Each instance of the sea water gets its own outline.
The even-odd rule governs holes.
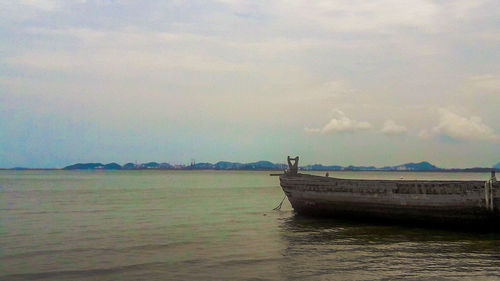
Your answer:
[[[286,199],[281,211],[273,211],[284,196],[277,177],[270,177],[268,172],[246,171],[0,171],[0,280],[368,280],[381,279],[500,280],[500,235],[493,233],[477,233],[465,228],[463,232],[402,226],[373,224],[362,222],[304,217],[295,214]],[[490,174],[472,173],[339,172],[329,172],[331,177],[386,179],[466,179],[488,180]]]

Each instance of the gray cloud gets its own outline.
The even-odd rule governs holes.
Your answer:
[[[482,75],[477,75],[473,76],[470,78],[473,85],[481,89],[498,93],[500,93],[500,75],[489,74],[486,74]]]

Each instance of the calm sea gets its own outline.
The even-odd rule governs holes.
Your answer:
[[[326,219],[305,218],[295,215],[286,199],[281,211],[271,210],[284,198],[277,177],[270,177],[269,172],[231,171],[0,171],[0,279],[5,280],[295,280],[369,280],[380,279],[479,280],[500,280],[500,234],[491,233],[457,232]],[[389,178],[472,179],[487,180],[488,174],[466,173],[330,172],[330,176],[353,178]]]

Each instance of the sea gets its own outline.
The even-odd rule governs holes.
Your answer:
[[[500,234],[490,232],[478,232],[465,226],[462,230],[427,228],[408,225],[403,226],[345,220],[305,217],[295,214],[286,198],[280,211],[274,209],[284,197],[277,178],[264,171],[187,171],[165,170],[113,171],[18,171],[2,170],[0,174],[0,280],[395,280],[500,280]],[[490,174],[478,173],[346,172],[329,172],[331,177],[383,179],[468,179],[487,180]]]

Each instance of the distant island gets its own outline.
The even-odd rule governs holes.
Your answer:
[[[139,164],[127,163],[122,166],[116,163],[103,164],[101,163],[78,163],[63,168],[63,170],[134,170],[157,169],[197,170],[281,170],[287,167],[285,164],[275,164],[269,161],[261,161],[250,163],[242,163],[221,161],[214,164],[210,163],[192,163],[189,165],[172,165],[168,163],[163,163],[151,162]]]
[[[122,166],[114,162],[106,164],[98,163],[79,163],[64,167],[63,170],[175,170],[265,170],[282,170],[287,168],[287,165],[282,163],[273,163],[269,161],[261,161],[249,163],[244,163],[220,161],[214,164],[210,163],[192,163],[189,165],[172,165],[168,163],[163,163],[151,162],[139,164],[127,163]],[[395,166],[386,166],[382,167],[368,166],[349,166],[331,165],[327,166],[320,164],[307,165],[299,167],[300,170],[307,171],[428,171],[451,172],[488,172],[492,170],[500,171],[500,163],[498,163],[491,168],[487,167],[478,167],[461,169],[457,168],[446,169],[437,167],[426,161],[416,163],[408,163]]]

